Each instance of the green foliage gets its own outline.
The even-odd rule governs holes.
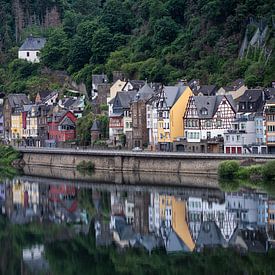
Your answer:
[[[76,129],[76,131],[77,139],[80,145],[86,145],[90,144],[91,140],[91,135],[90,130],[92,126],[94,120],[94,116],[92,113],[88,113],[88,114],[77,120]]]
[[[218,168],[218,174],[220,178],[226,179],[233,179],[237,174],[239,170],[240,165],[239,164],[237,161],[229,160],[231,161],[225,161],[220,164]]]
[[[20,156],[19,152],[14,149],[14,148],[10,146],[6,146],[0,145],[0,166],[4,166],[11,165],[13,161],[20,158]]]
[[[23,15],[31,14],[33,18],[23,18],[26,22],[26,26],[18,33],[13,31],[20,20],[14,16],[14,7],[11,1],[1,0],[0,5],[0,70],[4,68],[4,76],[0,75],[0,88],[8,92],[29,92],[30,88],[40,90],[41,86],[33,86],[23,78],[11,77],[7,71],[8,64],[16,57],[16,47],[20,45],[19,41],[31,33],[47,36],[47,43],[42,52],[41,60],[43,65],[55,70],[65,70],[78,81],[82,81],[91,89],[91,73],[104,72],[110,75],[115,70],[122,70],[128,78],[146,78],[150,81],[162,82],[166,84],[175,82],[179,79],[185,79],[200,78],[202,82],[212,84],[225,85],[238,78],[245,78],[245,83],[250,87],[270,85],[275,77],[275,49],[274,26],[272,30],[272,20],[274,5],[272,1],[247,1],[211,0],[203,1],[169,0],[165,1],[159,0],[112,0],[102,1],[98,0],[52,1],[26,1],[21,3]],[[242,60],[238,59],[238,51],[250,18],[257,20],[264,19],[270,26],[267,36],[266,46],[272,54],[267,61],[263,49],[249,49]],[[46,28],[41,22],[45,22],[45,14],[55,6],[62,21],[61,26]],[[30,77],[44,78],[40,71],[30,71],[27,67],[20,72],[16,69],[16,73],[23,73]],[[255,30],[255,25],[251,24],[248,29],[248,38],[252,37]],[[36,24],[30,23],[35,17]]]
[[[268,162],[264,165],[262,170],[263,178],[268,181],[275,181],[275,161],[270,161]]]
[[[49,36],[46,44],[41,53],[41,60],[43,64],[52,69],[60,70],[65,69],[66,69],[68,64],[67,63],[68,61],[67,56],[69,52],[70,45],[66,34],[62,28],[57,28],[52,31]]]

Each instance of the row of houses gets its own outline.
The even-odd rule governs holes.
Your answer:
[[[58,92],[47,91],[43,92],[39,92],[32,103],[26,94],[10,94],[2,101],[0,113],[0,133],[1,137],[5,142],[20,145],[35,146],[39,147],[44,146],[55,146],[59,143],[75,140],[76,136],[76,122],[79,117],[81,117],[84,109],[84,96],[76,97],[65,97],[60,100]]]
[[[230,86],[218,89],[213,85],[199,85],[198,79],[190,82],[181,82],[174,86],[164,86],[157,83],[148,83],[144,81],[125,81],[117,80],[110,89],[110,95],[108,99],[109,113],[109,131],[110,139],[114,146],[118,144],[124,145],[129,148],[137,147],[165,151],[206,152],[213,152],[218,153],[223,152],[232,154],[239,153],[275,153],[275,119],[274,115],[275,105],[275,88],[257,89],[248,89],[244,84],[243,80],[239,79]]]
[[[220,198],[210,195],[206,197],[197,196],[192,193],[187,192],[183,195],[176,196],[163,193],[154,192],[150,193],[130,192],[125,193],[121,192],[111,192],[111,213],[110,228],[112,237],[116,244],[121,247],[135,247],[138,245],[145,247],[150,253],[152,249],[164,247],[168,253],[201,251],[204,247],[215,247],[219,246],[226,247],[234,247],[243,251],[263,252],[267,251],[268,243],[272,245],[274,241],[274,201],[264,193],[254,192],[250,192],[226,193]],[[99,239],[110,239],[105,237],[110,235],[110,231],[101,232],[102,224],[98,219],[96,229],[96,237]]]
[[[240,249],[246,252],[266,252],[268,247],[274,247],[275,217],[275,200],[265,193],[260,191],[219,192],[213,193],[190,188],[177,195],[157,190],[152,192],[130,191],[108,191],[103,193],[95,188],[91,190],[90,197],[94,206],[94,212],[90,218],[87,209],[83,208],[78,188],[64,184],[58,184],[38,183],[29,178],[17,178],[6,181],[0,185],[0,215],[7,216],[13,224],[25,224],[35,221],[45,223],[70,224],[77,232],[88,233],[91,219],[94,219],[96,245],[110,245],[113,241],[120,247],[143,247],[150,252],[154,249],[164,247],[168,253],[199,251],[205,247],[230,246]]]

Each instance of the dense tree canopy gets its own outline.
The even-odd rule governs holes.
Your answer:
[[[245,78],[246,83],[250,86],[268,86],[275,78],[274,57],[275,53],[274,32],[274,20],[275,2],[271,0],[201,0],[197,1],[177,0],[122,0],[70,0],[42,1],[0,0],[0,59],[3,69],[10,61],[10,49],[14,46],[18,46],[31,31],[47,37],[47,44],[42,53],[42,66],[66,71],[78,81],[83,81],[90,86],[91,82],[90,73],[104,72],[111,76],[113,70],[123,70],[129,77],[146,78],[150,81],[161,81],[165,83],[172,83],[181,78],[191,79],[198,78],[206,83],[224,85],[237,78]],[[245,51],[242,59],[237,58],[247,28],[248,39],[251,39],[257,28],[265,25],[269,26],[264,47],[251,47]],[[5,76],[0,76],[0,87],[5,90],[14,90],[12,81],[7,82]],[[23,84],[18,83],[23,92],[25,88]]]

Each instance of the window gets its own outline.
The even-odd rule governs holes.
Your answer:
[[[208,110],[206,108],[202,108],[200,111],[201,114],[204,115],[208,115]]]
[[[237,135],[237,141],[240,141],[240,135]]]
[[[209,120],[207,120],[206,123],[206,127],[211,127],[212,126],[212,122]]]
[[[31,56],[30,55],[29,52],[26,53],[27,57]]]
[[[221,127],[222,125],[222,120],[219,119],[219,121],[218,119],[216,123],[217,127]]]

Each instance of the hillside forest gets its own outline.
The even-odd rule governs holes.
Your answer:
[[[122,71],[127,78],[136,79],[145,79],[166,84],[176,82],[180,79],[198,79],[205,84],[225,85],[238,78],[244,78],[248,87],[269,86],[275,79],[275,1],[271,0],[23,0],[0,0],[0,91],[7,93],[38,91],[44,89],[57,89],[61,84],[54,76],[58,71],[67,74],[77,82],[83,82],[91,88],[92,74],[106,73],[111,80],[113,71]],[[26,37],[30,35],[47,37],[47,43],[41,54],[41,64],[31,64],[17,58],[18,49]]]

